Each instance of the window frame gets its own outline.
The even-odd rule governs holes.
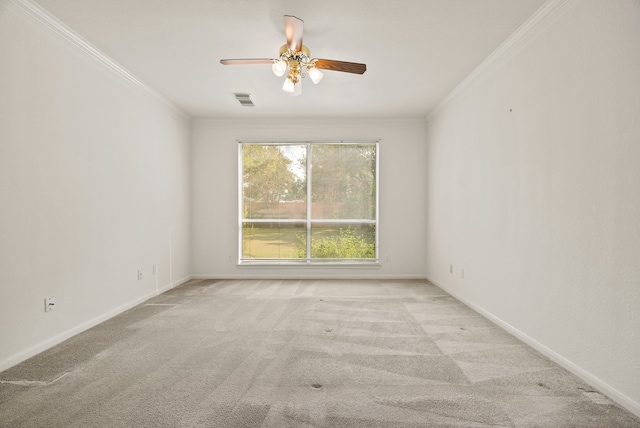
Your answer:
[[[282,266],[358,266],[362,267],[371,266],[380,266],[379,241],[380,232],[379,225],[379,217],[380,147],[379,140],[332,140],[310,141],[272,141],[268,142],[250,141],[238,141],[238,228],[237,232],[238,240],[238,252],[237,265],[242,266],[267,266],[271,265]],[[373,220],[367,219],[313,219],[311,191],[312,187],[311,149],[312,145],[371,145],[375,147],[375,215]],[[245,145],[276,146],[298,146],[305,145],[307,149],[306,166],[306,197],[306,217],[302,219],[244,219],[243,178],[243,149]],[[243,224],[248,223],[304,223],[306,227],[306,258],[271,258],[248,259],[243,258]],[[312,226],[314,224],[327,224],[334,223],[372,225],[375,229],[375,258],[352,258],[346,259],[324,258],[311,258],[311,240]]]

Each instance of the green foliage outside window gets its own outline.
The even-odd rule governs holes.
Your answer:
[[[375,258],[375,243],[367,239],[365,235],[350,228],[344,229],[340,228],[338,232],[339,233],[317,239],[312,239],[311,250],[311,258],[348,259]],[[296,234],[299,241],[297,245],[298,249],[298,256],[302,258],[306,257],[307,246],[306,241],[306,234]]]

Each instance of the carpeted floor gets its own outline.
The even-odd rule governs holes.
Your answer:
[[[423,281],[255,280],[192,281],[155,298],[0,374],[0,427],[12,427],[436,427],[640,427],[640,420],[567,372],[431,284]]]

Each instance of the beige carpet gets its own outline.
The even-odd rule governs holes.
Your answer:
[[[428,282],[421,281],[206,280],[187,283],[0,374],[0,427],[503,427],[640,427],[640,420]]]

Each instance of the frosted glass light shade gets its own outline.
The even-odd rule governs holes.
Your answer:
[[[294,92],[295,86],[293,81],[289,78],[287,78],[284,83],[283,87],[281,88],[286,92],[290,93]]]
[[[322,79],[323,77],[323,73],[318,70],[317,68],[313,67],[307,67],[307,72],[313,83],[315,84],[319,83]]]
[[[279,60],[279,61],[274,62],[272,66],[272,70],[275,75],[279,77],[283,76],[286,71],[287,67],[287,63],[283,60]]]

